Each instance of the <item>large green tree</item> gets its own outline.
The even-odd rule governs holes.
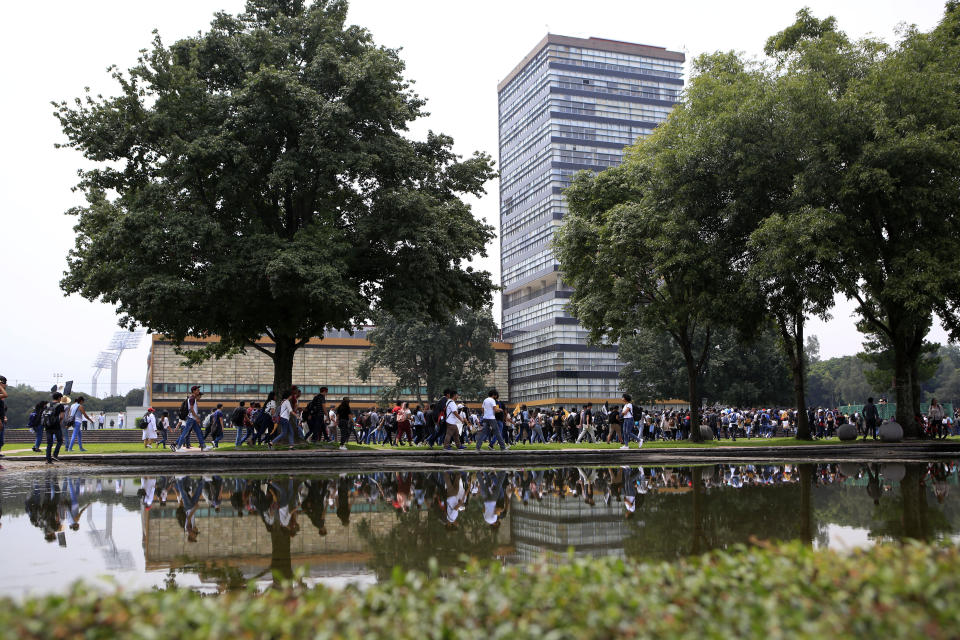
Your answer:
[[[956,340],[960,335],[960,161],[960,7],[951,0],[941,23],[928,34],[908,27],[894,47],[873,40],[851,41],[830,19],[818,20],[803,10],[795,24],[770,39],[766,51],[776,57],[782,73],[810,79],[809,86],[826,100],[795,100],[786,106],[813,123],[823,123],[797,180],[798,189],[825,196],[827,206],[843,216],[843,233],[834,237],[841,291],[857,301],[859,312],[870,333],[884,335],[892,352],[898,418],[908,436],[918,436],[913,416],[919,409],[918,367],[933,314],[937,314]]]
[[[491,276],[467,265],[493,237],[491,228],[474,218],[461,195],[478,195],[494,173],[489,156],[480,153],[464,160],[453,154],[451,138],[431,132],[422,142],[404,136],[409,123],[424,115],[424,101],[410,90],[398,52],[375,45],[367,30],[346,24],[347,3],[340,0],[250,0],[241,15],[216,14],[207,32],[166,46],[158,37],[128,72],[113,70],[119,93],[112,97],[90,96],[54,105],[68,143],[95,166],[82,172],[78,187],[87,203],[75,209],[77,240],[61,285],[64,291],[115,304],[125,326],[141,325],[179,341],[189,336],[219,335],[220,341],[186,355],[194,361],[255,348],[273,358],[275,387],[290,385],[295,350],[328,328],[353,328],[381,310],[447,315],[464,303],[478,305],[490,299]],[[275,343],[272,349],[255,342],[265,334]]]
[[[486,377],[495,367],[495,353],[491,343],[499,333],[489,306],[478,310],[464,306],[445,320],[438,322],[423,314],[398,317],[385,314],[378,318],[376,328],[367,335],[372,345],[360,362],[357,373],[364,381],[369,379],[375,367],[386,367],[396,376],[396,384],[383,392],[386,400],[393,400],[401,395],[403,389],[409,389],[423,403],[421,388],[426,388],[426,397],[430,402],[437,398],[444,387],[456,388],[466,399],[483,397]]]
[[[717,167],[703,159],[714,157],[709,148],[716,142],[708,135],[689,135],[698,125],[700,115],[687,104],[677,105],[667,122],[632,147],[623,164],[596,175],[580,172],[565,193],[570,209],[553,242],[564,280],[575,288],[568,306],[596,343],[618,342],[644,330],[667,334],[680,350],[686,375],[686,396],[691,408],[691,424],[700,424],[700,378],[708,363],[718,328],[730,325],[733,317],[747,319],[752,316],[737,313],[741,304],[750,304],[733,263],[728,229],[739,224],[739,218],[727,215],[722,200],[713,196],[719,191]],[[701,439],[700,429],[693,428],[693,439]]]

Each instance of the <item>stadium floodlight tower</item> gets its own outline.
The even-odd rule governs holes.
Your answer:
[[[119,359],[123,351],[136,348],[144,335],[144,331],[116,331],[111,339],[106,351],[101,352],[97,357],[93,365],[96,370],[92,380],[92,392],[96,397],[96,384],[98,376],[103,369],[109,368],[111,372],[110,396],[118,396],[118,384],[117,380]]]
[[[105,369],[110,369],[115,373],[116,369],[116,364],[119,358],[119,353],[107,351],[102,351],[97,356],[93,364],[95,369],[91,383],[91,392],[94,397],[97,397],[97,383],[100,373]],[[113,372],[112,378],[116,379],[116,374]]]

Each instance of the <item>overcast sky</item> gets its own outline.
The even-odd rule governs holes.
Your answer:
[[[93,361],[117,327],[113,308],[74,296],[66,299],[57,286],[65,267],[64,254],[73,245],[72,220],[62,213],[81,201],[71,190],[83,158],[73,151],[53,149],[63,138],[49,102],[79,96],[86,85],[106,95],[116,92],[104,68],[113,63],[125,69],[134,63],[138,50],[147,47],[156,28],[167,43],[206,29],[215,10],[242,11],[243,0],[86,0],[61,2],[20,2],[7,4],[0,32],[0,56],[5,66],[5,89],[0,114],[3,131],[0,158],[0,203],[3,303],[0,315],[0,375],[41,388],[53,384],[53,373],[62,373],[88,391]],[[412,134],[419,136],[429,128],[453,135],[459,153],[483,150],[497,157],[497,84],[547,32],[573,36],[592,36],[648,44],[685,52],[689,60],[703,52],[734,50],[759,57],[766,38],[791,23],[796,11],[806,4],[817,16],[836,15],[841,28],[855,37],[871,34],[892,41],[900,23],[916,24],[925,31],[933,27],[943,14],[943,2],[936,0],[818,0],[790,2],[779,0],[568,1],[488,0],[484,2],[353,0],[349,21],[369,28],[378,44],[402,49],[408,76],[428,102],[429,116]],[[861,339],[850,320],[852,306],[840,300],[831,323],[813,323],[825,357],[853,353],[860,349]],[[119,369],[121,392],[144,384],[148,340],[139,349],[124,356]],[[496,226],[498,215],[497,183],[491,182],[486,196],[475,203],[475,213]],[[494,243],[480,264],[499,280],[498,245]],[[944,340],[939,328],[931,338]]]

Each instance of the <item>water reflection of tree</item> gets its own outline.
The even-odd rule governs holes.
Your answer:
[[[368,566],[382,579],[388,578],[396,565],[404,569],[428,570],[431,558],[436,558],[442,573],[447,573],[462,565],[460,558],[463,554],[482,559],[491,559],[498,544],[497,540],[498,530],[485,522],[480,501],[471,501],[457,519],[457,527],[453,529],[447,527],[435,508],[397,513],[397,522],[385,533],[375,531],[367,519],[362,519],[358,525],[358,532],[373,556]]]
[[[800,483],[746,486],[740,488],[716,487],[681,493],[648,493],[642,505],[638,504],[637,514],[630,522],[635,532],[624,540],[624,550],[628,556],[644,559],[669,559],[730,547],[736,544],[750,544],[753,540],[782,541],[802,538],[804,523],[798,511],[802,501]],[[690,472],[696,486],[701,476],[711,475],[695,468]],[[805,536],[817,536],[819,532],[812,523]]]
[[[926,541],[951,530],[951,525],[945,514],[935,502],[931,504],[927,484],[924,480],[927,468],[925,464],[906,464],[906,470],[897,490],[893,495],[885,496],[876,507],[876,515],[870,536],[898,539],[909,538]]]

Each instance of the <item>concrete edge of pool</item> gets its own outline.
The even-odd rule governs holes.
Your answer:
[[[920,461],[960,455],[960,443],[943,443],[917,441],[898,443],[855,443],[812,445],[654,449],[596,449],[476,451],[471,447],[461,451],[425,450],[405,450],[345,451],[317,449],[263,452],[240,452],[138,453],[67,455],[57,465],[46,465],[43,456],[4,457],[3,462],[6,471],[33,469],[38,467],[55,468],[81,465],[105,469],[129,471],[144,469],[155,470],[252,471],[290,470],[353,471],[372,469],[429,469],[475,467],[591,466],[646,464],[701,464],[740,461],[856,461],[865,462],[881,460]]]

